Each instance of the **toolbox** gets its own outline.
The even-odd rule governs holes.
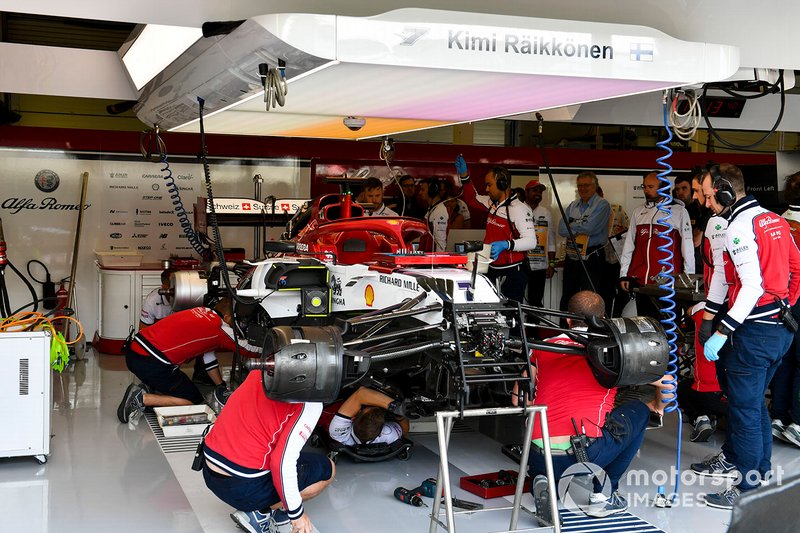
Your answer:
[[[465,490],[479,496],[484,499],[490,499],[505,496],[514,495],[516,488],[516,484],[518,473],[515,471],[502,470],[500,471],[487,473],[470,476],[464,476],[460,478],[460,487]],[[526,493],[531,491],[531,482],[530,478],[526,476],[523,489]]]
[[[208,425],[215,421],[216,416],[211,408],[206,405],[193,405],[187,406],[158,407],[153,409],[157,417],[159,425],[163,431],[165,437],[192,436],[201,435]]]

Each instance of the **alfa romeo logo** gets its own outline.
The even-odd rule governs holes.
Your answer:
[[[60,179],[57,173],[48,169],[42,169],[34,176],[34,183],[38,190],[46,193],[50,193],[56,190],[60,183]]]

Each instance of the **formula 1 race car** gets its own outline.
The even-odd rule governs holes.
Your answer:
[[[532,395],[528,352],[532,348],[587,355],[599,381],[607,386],[649,383],[664,374],[668,358],[667,340],[661,325],[651,318],[589,319],[589,332],[566,332],[586,348],[565,347],[527,337],[540,327],[560,330],[554,319],[575,315],[525,306],[501,297],[493,284],[479,272],[479,254],[467,255],[482,250],[482,242],[457,245],[457,253],[426,253],[415,251],[414,242],[427,235],[426,223],[408,217],[364,217],[362,207],[350,201],[350,194],[329,194],[308,203],[288,222],[284,241],[266,241],[264,249],[275,257],[235,269],[240,274],[236,288],[236,324],[251,344],[262,346],[262,361],[247,361],[247,368],[264,368],[264,391],[275,399],[331,402],[349,385],[393,386],[417,401],[421,416],[435,410],[507,405],[515,383],[520,395]],[[174,309],[187,308],[220,294],[220,278],[230,275],[224,266],[207,272],[179,271],[172,276]]]

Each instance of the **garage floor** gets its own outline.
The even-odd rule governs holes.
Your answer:
[[[205,488],[200,474],[190,470],[191,446],[162,445],[144,419],[133,429],[116,421],[116,409],[125,387],[133,380],[122,357],[87,353],[87,358],[72,365],[62,375],[54,374],[53,389],[54,401],[51,454],[44,466],[27,457],[0,459],[0,518],[3,531],[107,533],[149,532],[168,533],[217,533],[238,531],[227,515],[232,511]],[[427,509],[405,506],[391,497],[395,486],[414,487],[427,477],[436,476],[438,453],[435,434],[421,424],[412,438],[416,443],[411,460],[357,465],[343,458],[338,462],[336,478],[330,489],[306,505],[309,516],[322,533],[428,531]],[[631,513],[642,520],[631,526],[621,522],[614,526],[587,524],[575,525],[570,518],[570,531],[649,531],[717,533],[726,531],[730,513],[700,506],[697,495],[720,488],[687,473],[683,478],[679,506],[665,510],[652,507],[650,500],[674,464],[677,417],[670,415],[663,429],[648,431],[644,446],[631,468],[642,473],[638,480],[633,477],[622,489],[628,493]],[[500,444],[460,424],[451,438],[451,479],[515,466],[500,451]],[[506,531],[509,527],[510,511],[495,511],[456,516],[457,531],[468,532]],[[773,451],[773,466],[782,468],[785,477],[800,468],[800,449],[778,441]],[[683,466],[717,450],[720,435],[707,444],[690,443],[685,432],[682,454]],[[484,503],[488,507],[502,507],[511,503],[503,499],[482,501],[476,496],[456,488],[455,497]],[[534,528],[533,518],[522,512],[518,528]],[[528,495],[523,504],[532,503]]]

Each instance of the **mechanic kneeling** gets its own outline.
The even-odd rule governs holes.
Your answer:
[[[614,408],[616,388],[606,389],[598,383],[585,356],[564,354],[534,350],[531,356],[535,385],[534,405],[546,405],[555,479],[559,479],[569,467],[577,463],[575,450],[570,438],[576,435],[575,427],[587,437],[586,453],[588,461],[604,469],[610,482],[612,494],[610,498],[603,495],[596,480],[594,493],[584,509],[589,516],[602,517],[625,511],[628,501],[619,493],[619,482],[642,443],[651,412],[662,412],[662,397],[665,387],[661,381],[653,383],[657,388],[656,398],[648,405],[636,399]],[[568,311],[575,315],[603,317],[605,308],[604,301],[598,294],[590,291],[579,291],[569,300]],[[528,474],[533,478],[546,473],[541,427],[538,423],[533,431]],[[546,341],[566,345],[579,345],[564,334]],[[568,326],[576,331],[586,330],[585,323],[568,318]]]
[[[264,394],[261,370],[253,370],[232,394],[203,442],[203,475],[207,486],[218,498],[237,509],[230,516],[238,526],[249,533],[260,533],[268,531],[292,531],[296,533],[310,533],[316,530],[304,509],[303,503],[319,494],[333,481],[335,470],[333,463],[323,454],[300,452],[322,413],[322,404],[318,402],[300,402],[290,403],[271,399]]]
[[[230,299],[224,298],[215,305],[214,309],[199,307],[171,314],[136,334],[125,347],[126,364],[129,370],[141,380],[142,384],[131,384],[127,389],[116,412],[121,423],[137,422],[146,407],[181,406],[204,403],[204,398],[200,391],[180,369],[181,364],[202,356],[209,376],[216,387],[214,397],[223,404],[228,389],[221,375],[215,353],[219,350],[235,351],[232,309]],[[239,338],[239,346],[242,353],[249,357],[260,357],[260,348],[247,343],[246,339]]]

